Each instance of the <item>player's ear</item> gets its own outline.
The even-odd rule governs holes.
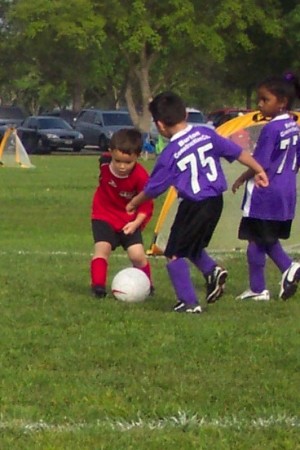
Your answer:
[[[164,123],[160,121],[156,121],[158,122],[155,122],[158,130],[160,132],[162,131],[163,133],[166,129],[166,127]]]

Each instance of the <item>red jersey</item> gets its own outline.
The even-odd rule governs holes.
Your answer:
[[[141,227],[144,228],[151,218],[153,213],[153,202],[151,199],[140,205],[134,214],[127,213],[126,206],[133,197],[143,190],[145,185],[148,180],[149,176],[144,167],[137,162],[131,173],[124,177],[119,177],[113,174],[108,163],[104,163],[100,167],[99,185],[94,195],[92,207],[92,219],[102,220],[108,223],[117,231],[121,231],[127,223],[133,221],[138,213],[142,213],[147,215]]]

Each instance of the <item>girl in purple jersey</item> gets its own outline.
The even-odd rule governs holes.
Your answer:
[[[177,298],[177,302],[173,309],[177,312],[192,313],[202,313],[191,277],[188,260],[192,262],[204,276],[206,280],[206,303],[213,303],[222,294],[227,276],[227,271],[216,263],[205,250],[210,241],[221,214],[223,205],[223,192],[227,189],[227,185],[220,161],[221,157],[231,162],[236,160],[250,168],[256,173],[255,179],[258,184],[264,186],[268,184],[266,175],[260,164],[253,159],[249,152],[244,151],[236,144],[220,136],[212,129],[206,126],[194,126],[188,125],[186,119],[187,115],[184,103],[179,96],[171,92],[163,92],[155,97],[150,104],[149,108],[160,134],[170,140],[157,160],[149,180],[141,193],[131,199],[127,206],[127,211],[134,211],[141,203],[150,198],[154,198],[165,192],[171,185],[176,188],[179,199],[179,207],[171,229],[165,253],[168,259],[167,270]]]
[[[269,186],[265,189],[257,189],[253,181],[253,171],[247,170],[234,182],[232,189],[234,193],[245,182],[247,182],[242,206],[243,216],[240,223],[238,235],[240,239],[248,240],[247,255],[250,288],[237,297],[237,299],[248,300],[270,300],[270,292],[266,289],[265,274],[266,255],[270,257],[282,273],[279,298],[286,300],[295,293],[300,279],[300,264],[293,261],[283,249],[279,239],[289,239],[292,222],[295,215],[296,201],[296,177],[300,163],[300,149],[299,128],[289,111],[296,96],[300,97],[300,86],[296,77],[290,73],[282,77],[275,77],[269,78],[260,83],[258,87],[258,106],[263,116],[271,120],[263,128],[258,139],[254,152],[254,158],[264,167],[269,179]]]

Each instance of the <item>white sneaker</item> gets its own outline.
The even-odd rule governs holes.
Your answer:
[[[296,262],[293,262],[289,268],[283,273],[281,281],[280,286],[279,298],[286,300],[292,296],[293,295],[294,295],[297,289],[298,282],[300,281],[300,264]]]
[[[270,299],[270,294],[268,290],[264,290],[260,293],[256,293],[249,289],[249,290],[244,291],[244,292],[235,298],[238,300],[246,300],[265,301],[269,301]]]

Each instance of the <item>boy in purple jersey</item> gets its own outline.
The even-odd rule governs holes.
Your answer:
[[[206,299],[208,303],[212,303],[222,294],[228,272],[216,263],[207,253],[204,248],[208,246],[221,214],[223,205],[223,193],[227,188],[226,180],[219,159],[224,158],[230,162],[236,160],[252,169],[256,174],[255,179],[258,185],[264,186],[268,185],[268,179],[260,164],[256,162],[248,152],[243,151],[239,146],[220,136],[212,129],[206,126],[192,126],[187,124],[186,119],[187,115],[184,103],[179,96],[171,92],[163,92],[154,98],[150,104],[149,108],[158,129],[159,133],[170,140],[158,158],[149,180],[144,189],[127,204],[127,211],[134,211],[141,203],[150,198],[154,198],[165,192],[171,185],[176,188],[180,200],[178,210],[171,229],[164,256],[168,258],[167,269],[177,297],[177,303],[172,310],[177,312],[198,313],[202,312],[194,286],[191,279],[189,266],[186,259],[190,260],[202,273],[206,279],[207,290]]]
[[[264,167],[269,179],[269,186],[265,189],[259,189],[254,185],[253,172],[249,169],[235,181],[232,188],[234,193],[244,182],[247,182],[242,207],[243,212],[238,235],[240,239],[248,240],[247,255],[250,288],[236,298],[244,300],[250,299],[266,301],[270,300],[270,293],[266,288],[264,272],[267,254],[283,274],[280,287],[279,298],[286,300],[295,293],[300,279],[300,264],[292,260],[283,249],[279,239],[289,239],[292,222],[295,215],[296,199],[296,177],[300,163],[300,149],[299,128],[295,121],[288,112],[291,108],[296,95],[300,96],[300,89],[299,82],[291,73],[283,77],[274,77],[264,80],[258,87],[258,106],[264,117],[272,119],[263,128],[258,139],[254,153],[255,159]]]

